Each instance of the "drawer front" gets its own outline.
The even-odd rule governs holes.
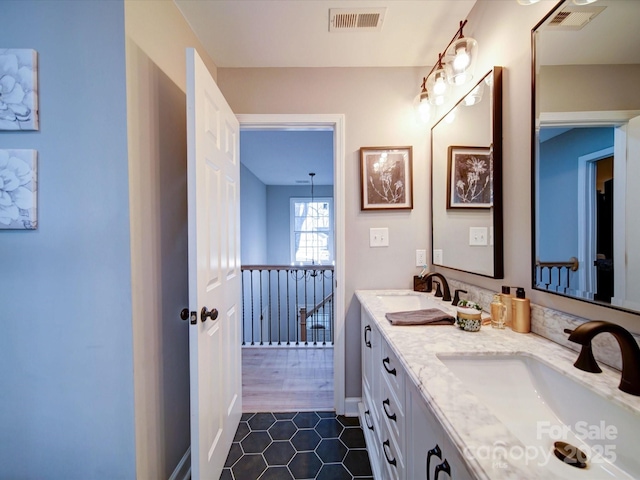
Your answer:
[[[381,383],[382,384],[380,404],[378,405],[379,411],[379,417],[386,423],[389,433],[395,440],[398,445],[401,452],[405,452],[405,415],[403,405],[399,403],[398,399],[388,381],[385,377]]]
[[[380,431],[379,427],[380,421],[378,409],[374,404],[370,393],[367,389],[363,389],[364,418],[364,425],[361,427],[368,430],[374,434],[377,439],[381,438],[380,437]]]
[[[405,394],[404,377],[403,369],[394,352],[389,347],[386,342],[382,341],[381,344],[381,377],[387,380],[388,384],[395,395],[399,406],[404,405]]]
[[[405,480],[405,463],[399,447],[392,435],[390,434],[385,422],[381,422],[381,428],[382,438],[380,442],[380,456],[381,470],[384,472],[383,477],[392,480]]]

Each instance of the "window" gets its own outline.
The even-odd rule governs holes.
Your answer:
[[[312,265],[317,264],[332,264],[334,260],[333,255],[333,198],[319,198],[294,198],[290,198],[291,258],[292,264]]]

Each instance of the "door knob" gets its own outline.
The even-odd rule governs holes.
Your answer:
[[[180,317],[182,320],[186,320],[189,319],[189,311],[187,308],[183,308],[180,313]]]
[[[206,307],[202,307],[200,315],[201,322],[205,322],[208,317],[209,319],[213,320],[217,319],[218,315],[218,311],[214,308],[209,311]]]

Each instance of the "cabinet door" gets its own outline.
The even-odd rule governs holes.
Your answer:
[[[415,480],[434,480],[436,466],[443,462],[441,439],[441,429],[436,419],[428,409],[422,397],[412,384],[408,387],[407,402],[407,470],[408,478]],[[438,480],[444,480],[448,477],[441,474]]]
[[[469,472],[462,457],[447,435],[415,386],[412,384],[407,386],[407,419],[406,423],[407,429],[407,478],[413,480],[465,480],[474,478]]]
[[[380,373],[377,361],[380,356],[380,334],[374,322],[363,308],[361,312],[361,329],[362,363],[363,398],[365,402],[365,406],[370,412],[374,426],[376,426],[380,420],[376,405],[379,397],[380,381]]]

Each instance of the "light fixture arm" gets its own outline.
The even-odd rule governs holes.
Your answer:
[[[460,21],[460,25],[459,28],[445,48],[442,53],[439,53],[439,57],[438,61],[431,69],[425,78],[425,81],[422,86],[424,88],[426,80],[437,67],[441,65],[441,60],[444,56],[449,47],[457,40],[461,38],[464,38],[463,31],[464,26],[467,24],[468,20],[465,19],[464,21]]]

